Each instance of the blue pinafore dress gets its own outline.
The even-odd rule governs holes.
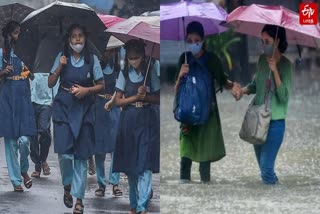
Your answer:
[[[114,152],[119,122],[120,116],[120,108],[116,106],[112,107],[111,111],[106,111],[103,106],[111,99],[106,99],[96,95],[95,108],[96,119],[95,124],[95,154],[103,154],[110,153]],[[114,71],[110,74],[103,73],[105,85],[105,94],[113,95],[115,91],[115,86],[116,82],[119,72]]]
[[[123,108],[120,117],[120,123],[117,136],[116,147],[114,154],[114,161],[113,172],[122,172],[132,176],[136,176],[147,170],[157,173],[159,172],[160,146],[160,130],[159,125],[160,121],[156,121],[159,119],[158,112],[152,105],[146,105],[142,107],[136,107],[133,105],[128,105]],[[133,83],[128,76],[126,82],[126,86],[124,94],[126,98],[137,94],[138,89],[144,82]],[[150,86],[150,79],[148,77],[146,86]]]
[[[70,57],[67,63],[63,69],[60,76],[60,87],[52,105],[52,111],[54,146],[55,153],[62,154],[73,154],[75,159],[85,160],[92,156],[94,149],[94,123],[95,119],[94,108],[94,95],[88,95],[81,99],[80,99],[63,88],[71,88],[72,85],[77,84],[85,87],[89,87],[93,86],[93,63],[94,58],[91,54],[90,59],[90,64],[86,63],[86,61],[82,67],[73,67]]]
[[[3,77],[3,81],[0,87],[0,137],[13,138],[18,138],[22,136],[32,136],[37,134],[35,118],[33,107],[31,101],[31,95],[29,79],[17,80],[11,80],[6,78],[18,75],[20,76],[23,68],[23,62],[15,55],[11,52],[11,58],[10,60],[13,66],[13,71],[8,75]]]

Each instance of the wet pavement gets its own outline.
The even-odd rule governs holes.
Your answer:
[[[289,110],[286,125],[285,139],[279,153],[276,164],[276,170],[280,183],[274,186],[263,185],[260,180],[259,173],[253,149],[251,145],[239,139],[238,134],[246,108],[253,97],[246,96],[240,102],[235,102],[230,92],[225,91],[217,96],[227,155],[223,160],[211,164],[211,182],[207,184],[201,184],[198,169],[198,163],[193,164],[191,177],[194,182],[190,184],[179,184],[179,143],[178,139],[179,125],[173,118],[172,107],[173,95],[173,86],[162,85],[161,104],[161,185],[161,213],[168,213],[241,214],[320,214],[320,208],[320,103],[320,81],[314,79],[320,75],[317,69],[317,74],[308,78],[295,77],[293,93],[289,105]]]
[[[58,163],[57,155],[53,151],[53,147],[52,145],[48,159],[48,163],[51,169],[51,176],[42,176],[39,179],[33,178],[33,185],[31,189],[27,189],[22,193],[13,192],[13,188],[9,179],[5,159],[3,138],[0,138],[0,213],[10,213],[14,214],[18,213],[35,214],[49,214],[72,213],[72,209],[66,208],[63,202],[63,187],[61,183],[61,178]],[[105,197],[101,198],[95,196],[94,193],[97,187],[95,174],[94,176],[88,175],[88,183],[84,200],[85,212],[89,214],[104,213],[116,214],[121,213],[128,213],[130,209],[129,205],[128,188],[128,183],[125,176],[121,175],[120,185],[119,186],[125,195],[117,198],[112,196],[112,186],[108,184]],[[149,205],[149,213],[160,213],[160,203],[159,188],[160,174],[153,174],[153,184],[154,196]],[[107,154],[106,167],[107,177],[109,170],[110,156]],[[34,169],[34,165],[30,159],[29,175]]]

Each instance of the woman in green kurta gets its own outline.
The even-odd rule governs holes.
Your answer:
[[[203,182],[210,182],[210,163],[222,159],[225,155],[225,150],[218,108],[217,104],[214,104],[210,113],[209,119],[205,124],[197,126],[187,126],[181,123],[180,142],[180,154],[181,158],[180,179],[182,183],[189,182],[191,179],[191,169],[192,161],[199,162],[200,166],[199,168],[201,180]],[[227,89],[233,89],[233,91],[240,90],[240,85],[229,80],[228,81],[228,76],[224,73],[222,64],[219,58],[215,55],[206,51],[203,45],[204,35],[204,29],[200,22],[191,22],[187,27],[187,34],[186,41],[188,46],[194,57],[200,60],[208,54],[209,54],[210,58],[207,63],[207,68],[219,85],[223,86]],[[180,69],[175,88],[176,93],[178,91],[181,79],[187,75],[189,68],[188,64],[184,64],[184,54],[180,56],[178,68]],[[213,94],[215,97],[215,88],[212,88]]]
[[[275,184],[279,181],[274,170],[275,161],[279,150],[283,140],[285,129],[285,120],[287,112],[289,99],[291,91],[292,75],[292,67],[291,63],[283,54],[286,50],[288,45],[286,37],[286,33],[284,28],[271,25],[266,25],[262,30],[261,37],[264,44],[264,54],[260,56],[258,63],[257,71],[255,79],[248,86],[241,89],[241,94],[256,94],[255,101],[255,105],[260,105],[264,103],[265,92],[267,84],[267,80],[271,78],[271,120],[266,141],[263,145],[254,145],[254,148],[263,183],[268,184]]]

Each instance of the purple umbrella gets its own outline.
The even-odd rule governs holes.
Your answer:
[[[198,21],[203,25],[205,32],[205,36],[220,33],[225,31],[228,29],[219,24],[226,22],[227,17],[228,13],[222,8],[213,3],[203,3],[185,2],[183,1],[178,3],[160,5],[160,13],[161,29],[160,36],[161,40],[177,40],[177,41],[185,39],[185,29],[188,24],[193,21]]]

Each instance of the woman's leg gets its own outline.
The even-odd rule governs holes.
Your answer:
[[[97,182],[100,188],[101,186],[105,188],[106,187],[106,183],[105,168],[105,163],[106,155],[104,154],[95,154],[96,171]]]
[[[188,158],[184,157],[181,158],[180,175],[180,179],[183,180],[189,180],[190,182],[191,178],[191,172],[192,160]]]
[[[74,159],[74,171],[72,183],[71,194],[72,195],[77,198],[80,199],[84,199],[85,191],[87,180],[87,160]]]
[[[8,172],[11,182],[12,183],[14,187],[19,186],[21,185],[22,181],[21,174],[21,170],[18,159],[18,144],[17,139],[11,138],[4,138],[5,146],[5,151],[6,159],[8,170]]]
[[[275,184],[278,180],[278,179],[274,170],[275,161],[279,150],[283,140],[285,128],[285,121],[283,120],[279,120],[277,121],[271,121],[270,125],[267,139],[265,143],[261,146],[260,167],[261,173],[261,177],[264,183],[267,184]]]
[[[20,164],[21,172],[22,174],[27,173],[29,168],[29,164],[28,157],[30,153],[30,143],[29,138],[25,136],[21,136],[18,140],[20,149],[19,148],[20,158]]]
[[[206,161],[204,162],[200,162],[199,166],[199,170],[202,183],[203,182],[209,182],[210,180],[210,169],[211,163],[210,161]]]
[[[109,183],[111,183],[113,185],[119,185],[120,175],[120,173],[113,173],[113,163],[114,159],[113,158],[114,156],[112,152],[111,156],[111,160],[109,174]]]
[[[129,189],[129,195],[130,205],[131,211],[136,211],[138,204],[138,177],[136,176],[127,175],[128,179]]]
[[[148,203],[149,202],[152,185],[152,172],[149,170],[145,171],[145,172],[138,176],[138,194],[137,213],[138,213],[147,211]]]

